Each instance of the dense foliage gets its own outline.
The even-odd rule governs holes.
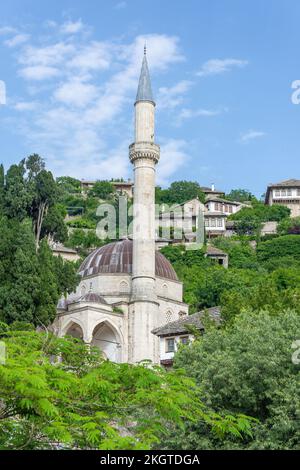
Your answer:
[[[259,234],[263,223],[268,221],[272,221],[279,222],[290,217],[290,209],[284,206],[278,205],[268,206],[263,203],[256,200],[251,200],[251,206],[247,207],[244,207],[234,214],[230,215],[229,219],[235,221],[235,229],[238,235],[252,235]]]
[[[199,184],[200,183],[188,181],[176,181],[171,184],[169,188],[163,190],[160,186],[156,187],[155,198],[157,204],[164,204],[162,203],[171,204],[179,204],[190,200],[198,197],[200,201],[204,202],[205,198],[204,194]]]
[[[36,325],[41,324],[48,324],[55,318],[57,301],[62,295],[73,291],[78,281],[74,265],[59,258],[54,257],[48,245],[48,240],[63,241],[67,239],[67,230],[64,220],[66,213],[64,206],[57,204],[59,189],[51,173],[45,169],[45,163],[39,155],[33,154],[16,165],[12,165],[5,174],[3,167],[0,168],[0,320],[9,323],[18,320],[27,321]]]
[[[0,320],[9,323],[18,320],[31,322],[36,325],[49,324],[54,318],[56,314],[56,306],[61,295],[71,292],[76,286],[78,281],[74,266],[69,262],[63,262],[60,257],[54,257],[46,242],[42,241],[36,252],[35,240],[30,220],[27,219],[21,222],[0,215]]]
[[[11,329],[4,324],[0,324],[0,339],[5,342],[7,354],[5,364],[0,365],[0,387],[1,391],[0,412],[0,449],[28,450],[33,449],[148,449],[158,444],[159,440],[166,436],[171,426],[182,430],[185,423],[200,421],[208,426],[209,434],[222,437],[233,433],[242,437],[251,433],[251,422],[242,415],[223,417],[203,405],[200,392],[192,380],[186,377],[179,371],[168,373],[161,369],[143,364],[138,365],[118,364],[103,360],[98,349],[90,348],[78,340],[71,338],[60,339],[46,332],[35,333],[28,324],[28,328],[16,323]]]
[[[175,358],[175,367],[184,368],[189,376],[194,378],[203,391],[203,398],[206,404],[215,408],[221,413],[244,413],[258,419],[255,426],[253,438],[238,442],[232,435],[227,439],[208,439],[206,423],[187,425],[184,433],[176,432],[167,444],[176,449],[227,448],[268,449],[299,449],[300,435],[300,365],[292,362],[293,344],[299,338],[300,328],[300,314],[286,309],[275,316],[272,311],[244,311],[229,328],[210,328],[205,335],[190,345],[182,348]]]
[[[254,195],[248,190],[242,189],[233,189],[224,197],[228,200],[230,200],[240,202],[245,202],[254,201],[256,200]]]

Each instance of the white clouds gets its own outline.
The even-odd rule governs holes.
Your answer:
[[[2,35],[13,34],[17,32],[18,31],[14,28],[9,26],[3,26],[5,27],[0,27],[0,35]]]
[[[80,48],[78,52],[74,54],[72,58],[67,62],[67,66],[72,68],[76,68],[84,72],[92,70],[97,70],[106,69],[109,67],[111,59],[110,48],[111,50],[111,45],[107,43],[103,43],[94,41],[85,46]]]
[[[68,105],[73,105],[80,108],[85,107],[97,96],[97,90],[96,86],[87,83],[83,83],[77,80],[71,80],[64,83],[55,90],[54,94],[54,98],[58,101]]]
[[[36,109],[37,105],[37,103],[32,101],[21,101],[14,104],[14,109],[16,109],[18,111],[30,111]]]
[[[35,66],[31,66],[22,68],[20,71],[20,75],[27,80],[34,80],[39,81],[52,78],[57,76],[59,75],[59,71],[57,68],[53,67],[45,66],[41,65],[37,65]]]
[[[248,143],[248,142],[264,136],[266,135],[266,133],[261,131],[251,130],[250,130],[242,134],[241,135],[239,141],[242,143]]]
[[[62,42],[58,42],[48,46],[42,47],[38,47],[30,45],[23,48],[19,57],[19,63],[23,66],[19,71],[20,75],[27,80],[37,80],[39,81],[49,79],[61,75],[62,71],[62,65],[69,56],[74,52],[75,48],[72,44],[66,44]]]
[[[164,143],[161,147],[161,155],[160,162],[157,169],[157,183],[160,184],[165,185],[169,183],[172,176],[180,167],[187,163],[188,163],[189,157],[186,151],[187,145],[187,141],[180,139],[170,139]]]
[[[189,109],[186,108],[182,109],[178,116],[178,119],[182,120],[197,117],[210,117],[219,115],[222,111],[221,110],[199,109]]]
[[[26,80],[29,94],[34,93],[34,102],[23,96],[13,107],[18,113],[30,111],[30,120],[23,120],[20,124],[29,146],[46,157],[50,168],[57,174],[66,174],[87,178],[103,178],[127,176],[129,171],[128,148],[133,130],[124,113],[125,105],[133,116],[133,105],[142,60],[144,43],[148,46],[148,58],[152,75],[165,70],[172,64],[185,59],[179,49],[178,38],[165,35],[153,34],[145,36],[138,36],[130,43],[92,40],[89,35],[75,35],[75,26],[64,25],[66,37],[62,40],[60,24],[51,24],[52,30],[51,36],[33,38],[29,44],[20,44],[17,54],[19,69],[17,74]],[[172,155],[172,163],[162,160],[161,171],[162,179],[166,179],[167,172],[172,173],[181,163],[184,157],[183,142],[170,141],[164,148],[168,155]],[[162,89],[161,95],[171,94],[176,100],[189,89],[191,83],[183,80],[168,90]]]
[[[229,71],[234,68],[240,68],[245,66],[249,63],[247,60],[243,60],[228,58],[226,59],[211,59],[204,63],[201,68],[197,75],[200,76],[204,76],[221,74],[225,72]]]
[[[84,28],[84,24],[83,24],[81,19],[78,20],[74,22],[70,21],[65,22],[61,27],[61,29],[60,29],[63,34],[75,34],[83,30]]]
[[[28,41],[30,36],[27,34],[19,33],[21,34],[17,34],[10,39],[8,39],[3,43],[9,47],[15,47],[20,45]]]
[[[183,95],[190,89],[193,84],[193,82],[187,80],[183,80],[169,88],[165,87],[161,87],[158,92],[157,103],[160,109],[167,108],[171,109],[177,106],[182,103],[183,99]]]
[[[73,44],[65,43],[61,41],[44,47],[28,46],[23,50],[19,58],[19,62],[24,65],[29,65],[50,66],[59,65],[66,60],[67,57],[74,53],[75,47]]]

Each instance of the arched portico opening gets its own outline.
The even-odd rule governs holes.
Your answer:
[[[120,338],[118,334],[115,330],[110,324],[106,322],[102,322],[95,327],[93,333],[91,345],[99,348],[103,354],[104,357],[114,362],[121,362],[121,347]]]
[[[67,328],[65,334],[65,336],[71,336],[78,339],[83,340],[83,332],[81,326],[74,322],[72,322]]]

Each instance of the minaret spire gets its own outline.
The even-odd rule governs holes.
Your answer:
[[[160,156],[159,146],[154,143],[155,103],[153,98],[149,71],[147,62],[146,47],[144,47],[144,54],[135,105],[135,142],[129,146],[129,154],[130,160],[134,167],[134,193],[133,216],[133,255],[132,278],[132,295],[129,314],[130,334],[134,346],[130,356],[130,362],[138,362],[144,359],[149,359],[157,363],[159,359],[159,343],[151,332],[159,323],[158,301],[156,293],[155,256],[155,168]]]
[[[146,47],[146,43],[144,46],[144,53],[139,82],[136,98],[136,103],[140,101],[149,101],[153,103],[155,106],[155,104],[152,91],[150,75],[148,65],[146,51],[147,53]]]

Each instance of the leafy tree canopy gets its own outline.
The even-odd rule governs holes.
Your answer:
[[[91,196],[96,197],[100,199],[104,199],[104,200],[108,199],[115,193],[115,189],[112,183],[108,181],[102,180],[104,181],[96,181],[92,189],[89,190],[88,195]]]
[[[55,318],[57,302],[62,295],[74,290],[78,282],[74,265],[69,262],[63,262],[61,258],[54,257],[49,247],[44,240],[36,252],[35,241],[31,226],[30,220],[20,221],[1,216],[0,221],[0,320],[10,323],[17,320],[30,322],[36,325],[43,323],[48,324]]]
[[[226,194],[225,198],[229,200],[241,202],[255,201],[256,199],[254,195],[248,190],[242,189],[233,189],[227,194]]]
[[[204,202],[205,196],[201,189],[200,185],[196,182],[186,181],[177,181],[172,183],[168,189],[163,189],[160,187],[156,187],[156,203],[161,204],[161,203],[172,204],[179,204],[198,197],[200,201]]]
[[[157,445],[168,434],[170,425],[182,430],[188,422],[200,420],[206,423],[213,435],[223,436],[234,433],[241,436],[251,434],[251,422],[243,416],[225,418],[202,405],[200,390],[195,386],[194,381],[186,377],[179,371],[168,373],[157,367],[150,367],[146,364],[134,365],[113,363],[102,359],[99,350],[87,347],[83,342],[70,338],[58,338],[48,333],[37,333],[29,329],[27,324],[23,330],[20,324],[16,325],[16,330],[0,323],[0,339],[5,342],[7,353],[6,364],[0,366],[1,401],[0,406],[0,449],[7,449],[103,449],[148,449]]]
[[[227,448],[266,449],[299,449],[300,433],[299,413],[300,391],[300,366],[292,362],[293,349],[292,345],[296,338],[295,334],[300,331],[300,314],[286,310],[275,316],[272,311],[251,312],[247,310],[237,318],[230,328],[212,329],[208,330],[205,335],[191,345],[183,347],[175,359],[175,368],[184,368],[190,377],[194,378],[203,391],[203,397],[206,403],[224,413],[244,413],[259,420],[254,428],[254,439],[237,442],[232,436],[222,441],[218,438],[213,442],[207,439],[206,425],[201,424],[188,426],[186,433],[175,433],[171,441],[176,449]]]

